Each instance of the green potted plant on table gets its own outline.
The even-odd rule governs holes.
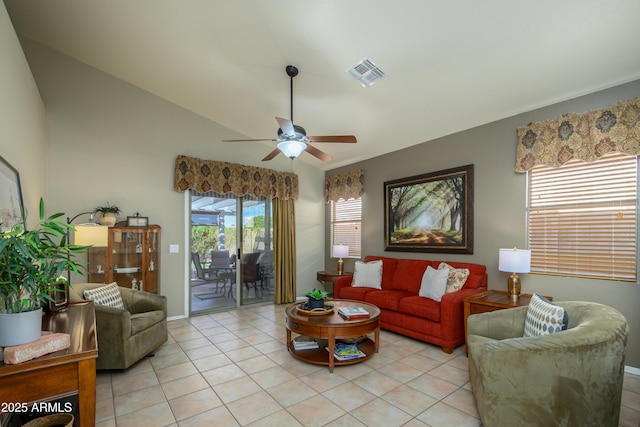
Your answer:
[[[121,210],[116,206],[109,204],[109,202],[106,202],[105,206],[98,207],[94,209],[93,213],[101,213],[100,224],[110,226],[108,227],[113,227],[117,221],[117,217]]]
[[[75,255],[86,251],[86,247],[68,243],[68,231],[74,228],[63,221],[57,220],[64,214],[58,213],[45,218],[43,200],[40,199],[40,221],[33,230],[26,230],[24,224],[20,223],[8,231],[3,231],[0,236],[0,346],[18,345],[37,340],[40,336],[42,317],[42,305],[53,300],[49,294],[57,283],[68,281],[61,274],[67,270],[79,274],[78,266],[73,259]]]
[[[328,294],[326,291],[322,291],[314,288],[313,290],[307,292],[306,295],[308,298],[308,302],[307,304],[310,311],[316,308],[324,308],[325,297],[326,298]]]

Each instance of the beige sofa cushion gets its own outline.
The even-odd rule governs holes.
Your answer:
[[[357,287],[369,287],[377,289],[381,289],[383,263],[380,259],[375,261],[367,262],[356,261],[352,286]]]

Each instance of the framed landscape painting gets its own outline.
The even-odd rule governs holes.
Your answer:
[[[11,166],[4,158],[0,156],[0,230],[7,231],[20,222],[24,222],[25,218],[24,209],[19,176],[18,171]]]
[[[391,181],[384,182],[385,202],[385,251],[405,251],[473,254],[473,164],[459,167]]]

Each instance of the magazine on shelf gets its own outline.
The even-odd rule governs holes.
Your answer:
[[[302,335],[298,335],[292,340],[295,351],[296,350],[316,349],[319,348],[317,341],[313,338]]]
[[[343,306],[338,309],[339,314],[348,319],[365,318],[370,317],[370,313],[365,309],[361,306],[358,305],[354,306]]]
[[[335,360],[342,361],[351,360],[361,358],[367,356],[363,353],[359,354],[361,355],[355,356],[342,356],[336,355],[334,352],[334,356]]]
[[[367,355],[359,349],[356,344],[352,344],[336,343],[334,353],[334,358],[340,361],[361,358]],[[327,346],[327,352],[329,349]]]

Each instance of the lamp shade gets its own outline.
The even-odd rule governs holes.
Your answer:
[[[349,246],[347,245],[333,245],[332,250],[332,257],[335,258],[339,258],[348,257],[349,255]]]
[[[531,254],[530,250],[512,248],[506,249],[501,248],[499,251],[499,271],[514,273],[530,273]]]
[[[86,224],[82,224],[75,226],[74,241],[75,245],[88,246],[107,246],[108,240],[108,231],[109,227],[91,223]]]
[[[292,159],[296,158],[307,148],[307,144],[304,142],[296,140],[286,140],[278,143],[277,148],[281,151],[288,157]]]

